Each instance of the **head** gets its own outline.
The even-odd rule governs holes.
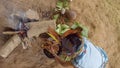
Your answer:
[[[75,34],[71,34],[62,39],[61,44],[62,44],[63,52],[64,52],[68,55],[72,55],[76,52],[77,52],[78,49],[81,44],[81,41],[79,37]]]

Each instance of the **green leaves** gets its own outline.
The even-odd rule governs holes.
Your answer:
[[[61,35],[66,32],[66,31],[70,29],[71,28],[67,25],[63,24],[58,24],[56,30],[56,32],[60,35]]]
[[[59,0],[57,3],[56,8],[57,6],[58,10],[62,10],[64,8],[65,9],[69,9],[69,2],[67,0],[61,1]]]
[[[58,19],[59,15],[60,14],[57,14],[53,16],[53,19],[56,20]]]
[[[62,1],[58,1],[56,7],[59,9],[57,10],[61,10],[63,7],[63,2]]]
[[[71,27],[72,29],[81,28],[82,28],[82,32],[81,35],[85,37],[88,37],[88,28],[77,22],[75,22]]]
[[[85,37],[88,37],[88,28],[84,26],[78,22],[75,22],[70,28],[68,25],[62,24],[58,24],[56,30],[56,32],[60,35],[61,35],[67,31],[67,30],[71,29],[82,28],[82,30],[81,35]],[[69,9],[69,1],[67,0],[58,0],[56,7],[57,7],[56,10],[57,12],[58,10],[62,11],[62,9],[67,10],[65,9]],[[57,15],[54,15],[54,19],[57,20],[60,15],[59,14],[55,14]],[[63,14],[64,14],[64,13],[63,12]]]
[[[66,31],[71,29],[82,28],[82,30],[81,35],[85,37],[88,37],[88,28],[77,22],[75,22],[70,28],[68,25],[64,24],[58,24],[56,30],[56,32],[60,35],[61,35],[66,32]]]

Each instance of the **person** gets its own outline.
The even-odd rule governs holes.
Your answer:
[[[74,33],[68,33],[65,37],[61,39],[62,52],[61,55],[58,55],[56,54],[54,49],[53,48],[52,46],[49,52],[51,52],[55,59],[57,61],[62,65],[66,67],[68,66],[72,66],[74,68],[105,68],[106,64],[108,60],[108,58],[106,52],[101,48],[97,46],[96,46],[89,40],[85,37],[82,37],[77,34],[78,33],[72,32]],[[68,32],[70,32],[69,29]]]

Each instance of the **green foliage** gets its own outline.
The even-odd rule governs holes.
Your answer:
[[[78,22],[76,22],[71,26],[71,29],[82,28],[82,32],[81,35],[85,37],[88,37],[88,28],[84,26]],[[57,10],[61,10],[62,12],[62,9],[66,9],[64,10],[69,9],[69,1],[67,0],[58,0],[56,7],[57,7],[56,10],[57,12]],[[70,29],[70,27],[68,25],[62,24],[61,24],[57,25],[57,27],[56,32],[61,35],[66,31]],[[55,14],[57,15],[54,15],[54,19],[57,20],[59,16],[59,14]]]
[[[88,28],[77,22],[75,22],[71,27],[72,29],[81,28],[82,28],[82,32],[81,35],[85,37],[88,37]]]
[[[57,14],[53,16],[53,19],[56,20],[58,19],[59,15],[60,14]]]
[[[70,29],[71,28],[67,25],[63,24],[58,24],[56,30],[56,32],[60,35],[61,35],[66,32],[66,31]]]
[[[75,22],[71,27],[71,29],[82,28],[82,30],[81,35],[85,37],[88,37],[88,28],[77,22]],[[59,24],[58,26],[57,24],[56,32],[60,35],[61,35],[66,32],[66,31],[70,29],[70,27],[68,25],[64,24]]]
[[[62,1],[58,1],[56,7],[59,9],[57,10],[61,10],[63,7],[63,2]]]
[[[69,9],[69,2],[67,0],[61,1],[59,0],[57,3],[56,8],[57,6],[58,10],[62,10],[64,8],[65,9]]]

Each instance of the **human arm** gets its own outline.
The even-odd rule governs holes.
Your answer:
[[[62,58],[58,56],[55,52],[53,48],[52,47],[50,52],[53,54],[54,58],[55,56],[55,60],[63,66],[66,67],[70,66],[73,67],[73,63],[72,65],[71,61],[65,61],[61,59]]]

